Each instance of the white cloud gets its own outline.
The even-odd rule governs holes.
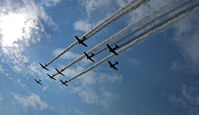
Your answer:
[[[23,73],[24,76],[31,75],[41,75],[45,73],[40,69],[38,64],[34,61],[30,61],[28,56],[24,54],[25,48],[31,43],[35,43],[39,42],[42,37],[47,35],[47,33],[44,28],[44,24],[40,22],[44,22],[48,25],[52,26],[56,26],[53,21],[51,17],[47,14],[44,8],[45,4],[41,3],[37,3],[33,0],[23,0],[20,2],[15,3],[13,0],[7,0],[3,6],[1,6],[0,11],[0,25],[4,25],[0,27],[0,49],[3,54],[2,56],[1,54],[1,61],[9,66],[14,72],[19,73]],[[60,0],[45,0],[46,6],[50,6],[46,4],[52,4],[52,6],[54,6],[53,4],[56,4],[60,2]]]
[[[110,106],[112,104],[117,100],[119,96],[116,94],[111,94],[113,93],[107,90],[108,89],[101,87],[104,85],[108,83],[114,83],[119,82],[122,80],[122,76],[116,74],[105,72],[101,72],[91,71],[84,75],[83,75],[75,81],[73,81],[79,85],[75,87],[72,90],[72,92],[77,94],[81,97],[82,101],[88,104],[92,104],[100,106],[106,108]],[[73,70],[76,71],[75,75],[77,74],[77,70]]]
[[[106,7],[107,8],[112,5],[109,5],[112,3],[111,0],[79,0],[82,5],[84,6],[89,17],[90,17],[91,13],[94,13],[92,12],[100,8],[105,8]]]
[[[179,96],[173,95],[169,96],[169,101],[171,101],[174,105],[175,107],[179,108],[183,108],[187,113],[187,115],[198,115],[199,111],[199,99],[198,90],[199,92],[198,88],[199,84],[195,83],[197,84],[194,83],[194,86],[192,86],[184,84],[183,83],[182,88],[181,92],[182,91],[180,96],[178,95]]]
[[[61,1],[62,0],[42,0],[42,3],[47,6],[49,7],[50,6],[57,6],[55,5]]]
[[[14,93],[12,93],[12,94],[17,101],[22,104],[23,107],[26,108],[32,107],[36,109],[40,108],[39,109],[41,110],[46,109],[48,108],[48,104],[47,104],[41,100],[39,96],[33,93],[32,93],[28,96],[23,97],[19,96]]]
[[[83,20],[78,20],[80,21],[76,21],[74,24],[74,28],[76,31],[80,31],[87,32],[90,28],[91,30],[91,27],[92,25]]]

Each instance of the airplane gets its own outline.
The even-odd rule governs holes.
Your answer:
[[[116,61],[115,60],[115,64],[112,64],[109,60],[108,62],[111,68],[116,69],[114,70],[118,70],[119,69],[115,67],[115,65],[119,65],[120,64]]]
[[[45,65],[43,65],[40,63],[39,63],[42,68],[48,71],[50,71],[45,67],[47,67],[46,63]]]
[[[87,59],[92,60],[90,61],[95,62],[92,58],[94,56],[95,56],[92,52],[90,56],[85,52],[83,53],[86,55]]]
[[[80,45],[81,44],[85,46],[86,47],[88,47],[84,42],[86,38],[87,37],[83,37],[83,40],[80,40],[78,36],[77,38],[76,34],[75,37],[78,41]]]
[[[54,80],[57,80],[53,77],[55,77],[54,73],[52,76],[48,74],[46,75],[50,76],[48,77]]]
[[[55,71],[56,69],[57,73],[63,75],[61,76],[66,76],[61,72],[63,71],[62,68],[59,72],[59,70],[55,68]]]
[[[41,85],[43,84],[41,82],[43,81],[34,79],[36,83],[37,83]]]
[[[107,46],[109,48],[109,52],[111,52],[115,54],[115,55],[119,55],[114,51],[119,48],[118,44],[117,46],[116,44],[114,48],[111,48],[111,47],[108,43]]]
[[[67,80],[63,81],[60,79],[61,83],[66,86],[69,86],[65,83],[69,82]]]

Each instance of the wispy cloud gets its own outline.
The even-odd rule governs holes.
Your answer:
[[[108,83],[116,83],[121,82],[122,78],[122,76],[113,73],[103,72],[99,72],[99,69],[97,73],[97,71],[91,71],[84,75],[78,79],[76,79],[75,84],[79,84],[77,86],[72,89],[72,92],[79,95],[84,103],[91,104],[99,106],[106,108],[110,106],[116,101],[117,101],[119,97],[118,94],[114,94],[110,91],[103,87],[103,85],[105,85]],[[74,70],[73,68],[74,74],[73,76],[76,75],[79,70]]]
[[[81,5],[83,5],[85,8],[88,16],[90,17],[90,16],[94,11],[99,9],[100,8],[106,8],[104,7],[108,8],[109,5],[110,7],[111,2],[112,4],[111,0],[79,0]]]
[[[55,5],[61,1],[62,0],[42,0],[42,4],[49,7],[52,6],[57,6]]]
[[[37,109],[43,110],[48,108],[48,104],[47,104],[41,100],[39,96],[36,94],[32,93],[28,96],[22,97],[14,93],[12,93],[13,97],[25,108],[27,108],[31,107]]]
[[[198,92],[199,81],[198,83],[194,83],[194,86],[183,84],[182,87],[181,91],[181,95],[175,96],[177,95],[173,95],[169,96],[169,101],[171,101],[174,105],[174,107],[181,108],[183,108],[187,113],[187,115],[198,115],[199,113],[199,106],[198,108],[199,102],[199,96],[197,92]]]
[[[89,28],[90,30],[92,25],[87,22],[88,21],[82,20],[78,20],[80,21],[76,21],[74,24],[74,30],[78,31],[82,31],[85,32],[89,31]]]
[[[199,30],[197,29],[199,25],[198,20],[198,13],[194,14],[190,17],[180,23],[176,24],[175,31],[175,38],[174,36],[175,42],[176,42],[180,52],[183,57],[183,61],[174,61],[174,64],[173,62],[172,67],[174,70],[175,71],[176,69],[189,72],[199,72],[199,51],[198,53],[199,45]],[[173,68],[174,67],[176,68]]]

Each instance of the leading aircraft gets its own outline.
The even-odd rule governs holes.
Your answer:
[[[50,76],[48,77],[54,80],[57,80],[53,77],[55,77],[54,73],[52,76],[48,74],[46,75]]]
[[[107,46],[109,48],[109,52],[111,52],[115,54],[115,55],[119,55],[114,51],[119,48],[118,44],[117,46],[116,44],[114,48],[111,48],[111,47],[108,43]]]
[[[94,56],[95,56],[92,52],[90,56],[85,52],[83,53],[86,55],[87,59],[92,60],[90,61],[95,62],[92,58]]]
[[[66,86],[69,86],[65,83],[69,82],[67,80],[63,81],[60,79],[61,83]]]
[[[112,64],[109,60],[108,62],[111,68],[116,69],[114,70],[118,70],[119,69],[115,67],[115,65],[119,65],[118,61],[115,61],[115,64]]]
[[[75,37],[78,41],[80,45],[81,44],[85,46],[85,47],[89,47],[83,42],[86,40],[86,37],[83,37],[82,41],[80,38],[79,40],[79,37],[75,35]]]
[[[63,71],[62,68],[59,72],[59,70],[55,68],[55,71],[56,69],[57,73],[63,75],[61,76],[66,76],[61,72]]]
[[[41,85],[42,85],[41,81],[42,82],[41,80],[34,79],[36,83],[40,84]]]
[[[39,63],[42,68],[48,71],[49,71],[47,67],[46,69],[47,66],[46,64],[44,65],[43,65],[40,63]]]

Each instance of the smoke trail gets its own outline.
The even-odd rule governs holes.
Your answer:
[[[90,31],[84,35],[80,38],[82,40],[85,35],[86,39],[85,40],[89,39],[92,36],[107,26],[118,19],[122,16],[123,16],[133,10],[137,8],[142,4],[148,0],[139,0],[136,4],[125,10],[123,9],[129,7],[130,5],[134,3],[134,1],[133,1],[128,4],[123,8],[121,8],[118,12],[114,13],[111,17],[106,19],[106,22],[108,23],[105,24],[104,20],[101,25],[100,23],[97,27],[95,27]],[[50,65],[52,63],[61,56],[72,48],[76,46],[78,43],[78,41],[76,41],[74,42],[66,48],[65,47],[64,51],[57,55],[56,57],[46,64],[46,66]],[[115,13],[119,13],[122,12],[120,15],[116,16],[117,14]],[[100,28],[98,27],[103,26]]]
[[[129,25],[125,28],[123,29],[119,32],[115,34],[109,38],[99,44],[98,45],[87,52],[88,54],[91,53],[92,53],[98,50],[98,49],[111,41],[112,41],[123,34],[123,33],[127,31],[131,28],[141,23],[148,18],[152,17],[155,14],[161,12],[166,8],[167,8],[176,1],[178,0],[172,0],[172,1],[165,5],[164,5],[151,13],[149,15],[145,16],[139,20],[134,23],[133,23]],[[168,14],[170,12],[174,11],[176,9],[178,8],[176,8],[171,11],[167,11],[169,12],[165,13],[162,15],[146,24],[142,27],[136,30],[129,35],[126,36],[121,39],[117,42],[115,43],[118,43],[128,37],[134,33],[135,33],[145,27],[150,24],[154,21],[157,20],[164,15]],[[82,55],[81,56],[77,58],[69,64],[65,66],[65,67],[61,69],[61,72],[65,70],[76,63],[82,60],[85,56],[84,54]],[[107,47],[101,50],[94,54],[96,55],[106,50],[107,48]],[[57,75],[58,75],[58,73],[54,74]],[[113,45],[115,44],[110,44]]]
[[[136,3],[131,7],[128,9],[121,12],[121,14],[119,14],[113,18],[109,21],[108,20],[105,24],[101,26],[101,28],[96,29],[93,33],[89,34],[87,34],[89,35],[85,37],[88,38],[89,38],[104,28],[108,25],[110,24],[121,17],[133,10],[134,10],[144,3],[145,2],[148,0],[140,0],[140,1]]]
[[[195,10],[198,6],[199,8],[199,3],[197,3],[197,4],[191,7],[180,12],[166,20],[152,28],[149,32],[144,35],[141,36],[141,37],[134,40],[129,43],[130,44],[126,46],[121,49],[117,52],[119,54],[134,46],[137,43],[144,40],[149,36],[154,33],[162,29],[163,29],[168,26],[179,21],[180,20],[191,14],[191,11]],[[112,54],[108,56],[103,59],[99,62],[92,66],[86,70],[80,73],[74,77],[68,80],[68,82],[69,82],[77,78],[86,73],[95,68],[104,62],[108,60],[114,56],[116,55]]]
[[[142,22],[148,18],[149,18],[155,14],[160,12],[166,8],[167,8],[176,1],[178,0],[172,0],[172,1],[165,5],[164,5],[151,13],[150,14],[145,16],[141,19],[137,21],[136,22],[129,25],[120,31],[104,41],[99,44],[87,52],[88,54],[91,53],[95,52],[96,51],[101,47],[113,40],[117,38],[127,31],[131,28],[137,25],[138,24],[142,23]],[[82,55],[81,56],[77,58],[69,64],[65,66],[65,67],[61,69],[61,72],[65,70],[76,63],[80,61],[85,57],[86,57],[84,54]],[[104,51],[105,50],[107,49],[105,48],[102,50],[101,50],[94,55],[96,55]],[[57,75],[58,75],[58,73],[54,74]],[[112,43],[111,45],[113,45]]]
[[[112,46],[119,43],[124,40],[131,36],[132,35],[138,32],[139,31],[140,31],[146,27],[150,25],[154,22],[167,15],[181,8],[190,3],[194,1],[195,0],[190,0],[188,1],[187,1],[180,5],[174,8],[169,10],[170,11],[165,11],[165,13],[160,15],[154,19],[143,25],[139,28],[130,33],[126,35],[120,39],[116,41],[111,44],[108,45]],[[95,53],[95,55],[97,55],[106,50],[107,49],[109,48],[106,47],[102,49]],[[123,46],[128,44],[129,43],[128,41],[126,42],[119,46],[119,47],[123,47]],[[175,0],[164,6],[165,7],[169,7],[169,5],[173,3],[174,1],[175,3]],[[137,35],[139,36],[132,39],[134,39],[140,37],[140,35]],[[155,11],[158,11],[159,9],[163,9],[164,8],[160,8],[157,10]],[[146,19],[145,16],[144,19]]]
[[[97,25],[92,29],[84,35],[82,36],[85,36],[87,38],[89,34],[90,34],[98,28],[107,22],[112,18],[119,14],[121,12],[126,9],[130,6],[135,3],[135,0],[133,0],[129,2],[125,7],[121,8],[110,16],[110,17],[107,18]]]

